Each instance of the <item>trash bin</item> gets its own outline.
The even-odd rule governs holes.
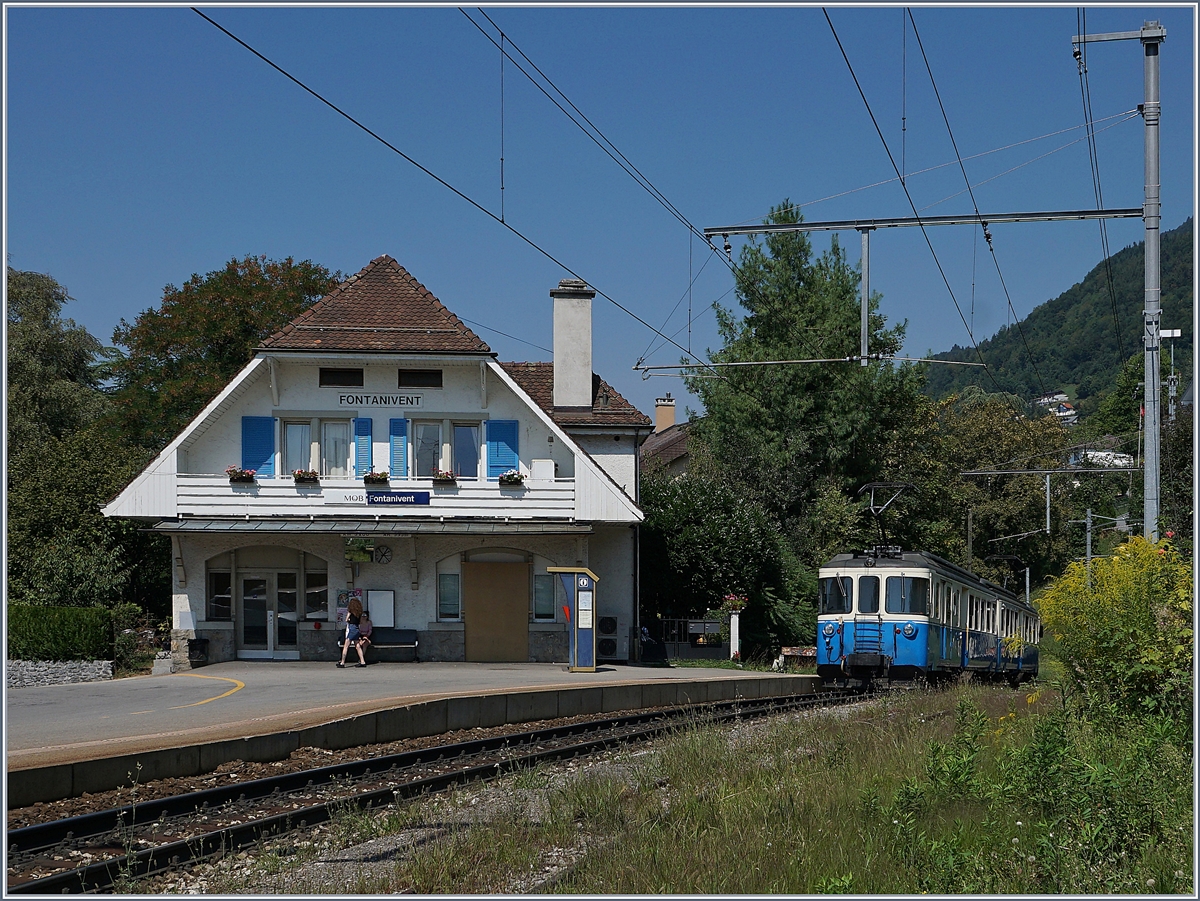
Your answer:
[[[188,661],[194,663],[206,663],[208,658],[208,651],[209,639],[205,638],[188,639]]]

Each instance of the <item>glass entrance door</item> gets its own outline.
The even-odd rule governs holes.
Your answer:
[[[281,572],[276,574],[276,609],[274,642],[276,650],[281,652],[296,651],[298,659],[297,628],[299,603],[298,574],[294,572]]]
[[[239,580],[239,636],[238,657],[245,659],[299,659],[297,625],[299,617],[298,602],[298,574],[294,572],[274,572],[270,573],[244,573]]]

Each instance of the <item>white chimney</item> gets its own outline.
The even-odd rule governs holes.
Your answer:
[[[665,397],[655,399],[655,432],[658,433],[674,425],[675,423],[675,401],[668,391]]]
[[[591,306],[595,293],[583,280],[564,278],[550,294],[553,299],[554,360],[553,391],[553,404],[555,408],[592,409],[592,327]]]

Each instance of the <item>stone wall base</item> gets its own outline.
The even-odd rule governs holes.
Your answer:
[[[6,686],[10,689],[38,686],[111,680],[113,676],[113,661],[28,661],[11,659],[6,661]]]

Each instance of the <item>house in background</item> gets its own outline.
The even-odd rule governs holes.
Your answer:
[[[668,476],[673,477],[686,473],[689,465],[689,442],[690,422],[686,421],[676,423],[675,418],[675,400],[668,391],[664,397],[656,399],[655,424],[654,433],[642,444],[641,455],[644,466],[661,466]]]
[[[591,303],[595,293],[582,282],[567,279],[551,292],[554,308],[555,363],[499,363],[487,345],[390,256],[380,256],[264,342],[253,359],[104,511],[106,515],[144,520],[173,539],[173,660],[187,667],[189,640],[207,639],[207,660],[264,659],[334,660],[347,602],[359,594],[377,626],[417,631],[421,660],[567,661],[567,639],[560,586],[547,567],[581,565],[597,573],[598,658],[628,660],[637,613],[638,448],[652,423],[591,370]]]

